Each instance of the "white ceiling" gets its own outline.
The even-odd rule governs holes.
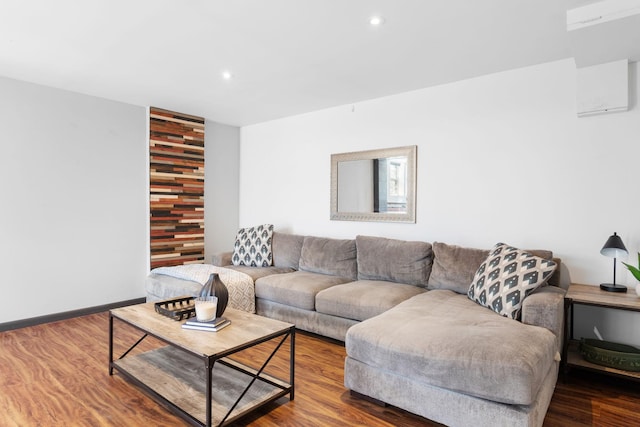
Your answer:
[[[496,72],[572,57],[566,30],[566,9],[590,2],[587,0],[58,0],[0,0],[0,75],[134,104],[155,106],[206,117],[217,122],[240,126],[412,90]],[[384,15],[385,23],[376,29],[367,22],[373,14]],[[228,69],[234,74],[230,81],[222,80],[221,72]]]

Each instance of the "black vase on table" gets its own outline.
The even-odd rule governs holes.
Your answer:
[[[204,284],[199,296],[217,296],[217,304],[216,317],[221,317],[225,310],[227,306],[228,302],[228,290],[225,284],[222,282],[217,273],[212,273],[206,283]]]

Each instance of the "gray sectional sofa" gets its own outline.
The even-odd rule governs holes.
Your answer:
[[[564,322],[564,291],[559,288],[559,267],[547,284],[523,300],[520,321],[504,317],[470,299],[467,292],[476,272],[488,255],[488,250],[471,249],[443,243],[411,242],[378,237],[358,236],[354,239],[336,239],[280,233],[275,232],[272,239],[273,267],[231,266],[231,253],[217,254],[212,263],[248,273],[255,281],[256,313],[296,324],[296,328],[344,341],[347,355],[345,363],[345,386],[354,392],[401,408],[438,422],[453,426],[541,426],[556,384]],[[164,297],[184,295],[176,279],[170,278],[171,295],[167,295],[159,278],[149,277],[147,288]],[[552,259],[551,251],[531,251],[541,258]]]

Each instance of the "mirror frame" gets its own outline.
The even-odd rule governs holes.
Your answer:
[[[416,170],[417,146],[409,146],[335,154],[331,154],[331,192],[330,215],[330,220],[357,221],[407,223],[416,223],[415,209],[416,205]],[[346,161],[367,160],[405,156],[407,157],[407,213],[358,212],[338,212],[338,163]]]

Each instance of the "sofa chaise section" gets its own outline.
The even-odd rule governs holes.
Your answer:
[[[363,324],[354,326],[348,333],[347,354],[358,361],[419,382],[503,403],[528,405],[532,403],[544,378],[554,363],[555,336],[550,330],[529,325],[500,316],[475,303],[465,296],[446,290],[434,290],[407,300],[391,310]]]
[[[541,426],[556,384],[563,331],[564,290],[553,286],[543,286],[524,299],[521,321],[502,316],[470,299],[466,294],[475,271],[486,255],[486,251],[434,243],[434,261],[427,292],[410,298],[378,316],[368,319],[350,328],[346,336],[345,386],[355,392],[451,426]],[[546,258],[553,257],[549,251],[535,251]]]
[[[351,390],[450,426],[541,426],[556,383],[559,364],[559,349],[556,337],[562,328],[561,323],[555,333],[544,327],[534,326],[500,316],[476,304],[465,296],[446,290],[434,290],[405,301],[386,313],[350,328],[346,336],[345,386]],[[563,303],[563,294],[551,289],[538,291],[545,304],[561,311]],[[538,311],[524,300],[523,315],[534,321],[546,322],[546,316],[538,317]]]

